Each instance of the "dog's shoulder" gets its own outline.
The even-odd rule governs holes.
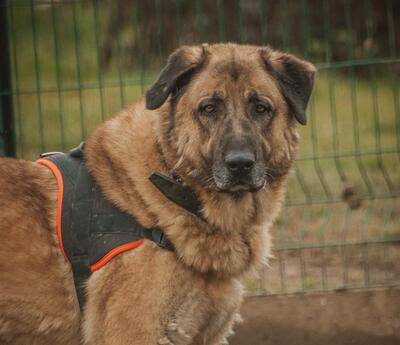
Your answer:
[[[4,157],[0,159],[0,208],[7,207],[8,210],[15,210],[15,214],[20,214],[22,210],[30,210],[30,212],[37,212],[37,216],[40,216],[40,209],[48,209],[50,205],[56,203],[57,193],[57,185],[55,179],[50,170],[34,162],[18,159]],[[9,218],[12,212],[7,213]]]

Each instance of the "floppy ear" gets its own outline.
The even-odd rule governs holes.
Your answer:
[[[312,91],[316,69],[314,65],[306,61],[297,58],[292,55],[275,51],[268,47],[260,49],[260,53],[267,70],[275,79],[278,83],[282,93],[289,105],[290,110],[300,124],[305,125],[307,121],[305,111]]]
[[[184,46],[172,53],[169,57],[166,65],[161,72],[157,80],[146,93],[146,105],[147,109],[152,110],[159,108],[164,103],[168,97],[179,86],[179,82],[185,75],[185,81],[188,81],[190,76],[193,72],[201,67],[205,59],[207,45],[199,46]]]

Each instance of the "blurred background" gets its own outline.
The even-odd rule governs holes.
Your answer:
[[[293,293],[316,293],[354,289],[387,288],[400,285],[400,201],[400,0],[386,0],[136,0],[52,0],[1,0],[0,5],[1,66],[0,149],[2,154],[35,160],[40,152],[70,149],[86,138],[100,123],[140,97],[154,80],[171,52],[182,44],[226,41],[264,45],[295,54],[316,64],[318,71],[314,92],[308,109],[309,125],[300,128],[301,141],[299,158],[289,181],[285,207],[273,230],[274,254],[269,267],[247,281],[247,295],[279,295]]]

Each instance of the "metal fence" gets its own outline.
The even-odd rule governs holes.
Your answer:
[[[271,46],[303,57],[315,63],[319,71],[309,109],[309,126],[300,129],[302,137],[299,159],[289,182],[285,207],[273,230],[275,257],[257,279],[249,279],[247,285],[250,294],[270,294],[400,285],[400,230],[399,226],[400,206],[400,84],[400,2],[395,0],[269,0],[227,0],[71,1],[15,0],[1,2],[1,107],[0,117],[2,134],[0,147],[23,158],[35,159],[41,151],[65,150],[77,144],[106,118],[142,95],[147,86],[152,82],[171,51],[180,44],[194,44],[199,42],[232,41]]]

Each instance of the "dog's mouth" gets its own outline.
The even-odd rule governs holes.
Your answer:
[[[252,190],[251,186],[241,183],[239,183],[232,186],[232,187],[227,190],[230,192],[237,192],[246,191],[250,191]]]
[[[253,193],[257,192],[266,186],[266,181],[264,178],[262,181],[258,181],[255,183],[251,181],[237,181],[224,183],[223,181],[218,180],[218,178],[214,178],[216,189],[217,191],[225,193],[231,193],[236,195],[238,194],[242,194],[248,192]]]
[[[254,185],[242,184],[237,184],[231,187],[224,190],[226,192],[235,194],[247,192],[254,193],[258,192],[260,190],[265,187],[265,183],[263,183],[263,184],[255,186]]]
[[[238,174],[234,171],[230,171],[224,166],[219,166],[216,164],[213,168],[213,184],[215,189],[220,192],[237,194],[249,192],[252,193],[258,192],[258,191],[266,186],[266,178],[264,174],[264,167],[260,164],[254,165],[251,171],[247,173],[246,170],[244,173]]]

